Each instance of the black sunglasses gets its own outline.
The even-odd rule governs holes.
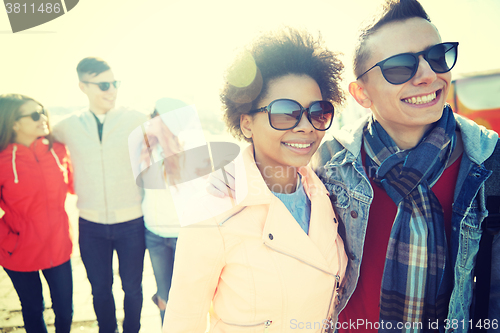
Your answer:
[[[314,102],[307,108],[302,107],[301,104],[296,101],[289,99],[278,99],[273,101],[267,106],[250,111],[249,114],[261,112],[267,112],[269,116],[269,120],[271,127],[277,130],[287,130],[292,129],[298,125],[304,112],[307,112],[307,118],[314,128],[320,131],[324,131],[330,128],[334,114],[334,106],[328,101],[318,101]]]
[[[114,87],[117,88],[120,86],[121,83],[122,82],[114,80],[116,81],[108,82],[98,82],[80,81],[87,84],[93,84],[98,85],[99,89],[102,91],[108,91],[112,83]]]
[[[456,63],[457,59],[458,42],[448,42],[435,45],[426,50],[416,53],[404,53],[392,56],[377,63],[358,77],[357,80],[360,78],[372,69],[379,66],[384,77],[388,82],[395,85],[402,84],[410,80],[417,72],[419,64],[419,56],[423,55],[424,59],[428,62],[432,70],[437,73],[445,73],[451,70]]]
[[[43,108],[40,112],[35,111],[30,114],[19,116],[18,116],[16,120],[18,120],[25,117],[31,117],[33,121],[37,121],[40,119],[41,115],[47,116],[47,114]]]

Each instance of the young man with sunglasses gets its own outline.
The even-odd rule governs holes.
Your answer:
[[[430,21],[422,6],[415,0],[387,1],[381,17],[362,31],[354,59],[354,71],[357,79],[349,85],[349,92],[361,106],[371,109],[372,113],[360,122],[333,134],[335,138],[321,146],[312,163],[330,192],[330,197],[344,225],[343,237],[350,260],[337,306],[339,332],[422,332],[446,331],[465,332],[473,326],[470,310],[473,290],[472,277],[481,234],[481,224],[486,214],[484,191],[484,183],[491,173],[481,165],[494,151],[499,135],[455,114],[445,102],[451,83],[451,70],[456,61],[458,43],[443,43],[437,29]]]
[[[56,139],[66,144],[69,149],[74,166],[75,182],[75,191],[78,196],[79,220],[79,238],[80,252],[92,289],[94,308],[99,326],[99,333],[113,333],[118,331],[115,310],[115,304],[112,292],[113,277],[112,260],[114,249],[118,254],[120,278],[125,295],[123,333],[139,333],[143,298],[142,293],[142,276],[145,247],[143,214],[141,208],[142,192],[135,182],[129,158],[128,137],[132,130],[146,121],[146,116],[139,112],[121,108],[115,110],[115,103],[119,84],[108,64],[100,58],[89,57],[82,60],[77,67],[80,88],[89,98],[89,108],[74,113],[57,124],[54,129]]]

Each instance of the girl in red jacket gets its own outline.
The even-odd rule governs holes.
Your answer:
[[[71,190],[72,185],[70,160],[64,145],[52,142],[47,114],[42,105],[33,99],[19,94],[0,95],[0,264],[9,276],[20,299],[26,332],[47,332],[43,316],[44,305],[41,282],[39,272],[41,270],[49,286],[55,315],[56,333],[70,332],[73,312],[72,303],[72,275],[70,261],[72,246],[68,218],[64,206],[67,192]]]

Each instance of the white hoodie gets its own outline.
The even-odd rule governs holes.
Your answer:
[[[74,177],[75,191],[78,196],[77,206],[80,211],[80,217],[96,223],[111,224],[129,221],[142,216],[141,204],[142,198],[142,189],[136,185],[130,162],[128,142],[128,137],[132,130],[147,120],[146,114],[124,108],[110,110],[106,115],[103,125],[102,143],[99,139],[97,123],[93,114],[87,109],[82,110],[72,113],[53,126],[53,133],[57,141],[66,144],[70,152],[74,170]]]

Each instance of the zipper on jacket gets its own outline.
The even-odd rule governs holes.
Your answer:
[[[269,329],[269,327],[272,323],[272,321],[268,320],[265,322],[264,331],[264,333],[267,333]]]
[[[103,147],[102,136],[103,132],[104,122],[101,123],[98,117],[89,109],[90,113],[94,116],[95,123],[96,122],[98,138],[100,143],[100,147],[101,161],[103,176],[102,181],[103,187],[103,191],[105,210],[105,216],[104,221],[99,221],[101,222],[105,222],[105,223],[109,222],[108,219],[108,208],[107,201],[105,175],[105,169],[103,151]],[[101,124],[102,128],[101,130],[102,130],[101,134],[98,133],[100,133],[99,128]]]
[[[335,294],[337,301],[337,305],[339,302],[339,298],[340,294],[339,296],[340,280],[340,276],[338,275],[336,275],[336,283],[335,290],[336,296]]]
[[[100,121],[94,114],[95,119],[96,117],[96,122],[99,121],[98,128],[98,134],[99,136],[99,123],[102,126],[101,133],[99,137],[100,144],[101,148],[101,158],[103,177],[103,185],[105,212],[105,221],[102,222],[109,222],[108,219],[108,209],[107,200],[106,183],[104,158],[103,149],[102,135],[103,131],[104,123],[100,123]]]
[[[338,300],[338,296],[339,296],[338,292],[340,284],[339,281],[340,281],[340,277],[339,275],[335,275],[335,284],[329,304],[328,310],[326,316],[328,325],[329,327],[332,323],[333,312],[335,307],[335,300]],[[324,332],[330,332],[330,330],[326,328]]]
[[[105,212],[105,220],[101,222],[109,222],[108,219],[108,213],[107,196],[106,192],[105,171],[104,161],[103,150],[102,142],[100,143],[101,147],[101,158],[103,177],[103,185]]]
[[[328,318],[329,323],[331,324],[332,318],[335,310],[336,304],[337,306],[340,302],[339,296],[340,282],[340,275],[336,274],[338,275],[335,275],[335,284],[328,312],[326,318]],[[339,267],[339,271],[342,266],[342,258],[340,254],[340,250],[337,242],[337,248]]]
[[[36,149],[37,141],[38,141],[37,139],[34,143],[33,148],[33,154],[37,163],[39,162],[38,157],[36,153]]]
[[[37,142],[36,140],[33,146],[33,154],[35,158],[38,167],[40,171],[41,176],[40,177],[43,181],[45,189],[47,190],[49,184],[47,182],[43,171],[42,170],[39,160],[36,153],[36,148]],[[48,196],[46,195],[44,196],[46,202],[45,206],[47,207],[46,211],[47,213],[47,221],[51,221],[50,215],[48,207],[49,207]],[[51,245],[50,250],[50,266],[52,269],[53,265],[53,248]]]
[[[220,221],[219,226],[221,226],[226,222],[233,217],[238,214],[246,208],[248,206],[245,206],[237,212],[233,213],[233,214],[226,218],[221,222]]]
[[[264,332],[267,333],[271,324],[272,324],[272,320],[266,320],[263,322],[258,323],[254,324],[239,324],[227,322],[221,319],[221,321],[227,325],[233,326],[246,327],[254,327],[264,325]]]

